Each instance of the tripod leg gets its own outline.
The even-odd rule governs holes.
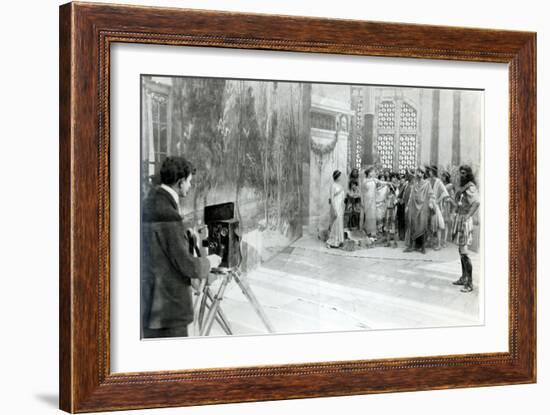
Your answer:
[[[194,292],[195,297],[193,305],[193,334],[195,335],[200,331],[199,326],[198,321],[199,323],[200,303],[202,306],[201,295],[204,296],[204,291],[206,283],[206,280],[201,280],[198,290]]]
[[[218,323],[222,328],[226,334],[231,335],[232,333],[231,327],[227,318],[221,307],[220,305],[216,316],[216,320]],[[214,301],[212,294],[210,290],[209,289],[206,293],[211,303],[215,302]]]
[[[201,302],[200,304],[198,316],[198,323],[199,333],[202,333],[203,329],[204,317],[206,312],[207,304],[206,305],[207,296],[206,294],[209,289],[208,284],[207,286],[206,280],[201,290],[202,294]]]
[[[262,307],[255,296],[251,288],[246,280],[242,279],[238,272],[232,272],[233,276],[235,280],[241,289],[241,290],[252,306],[264,324],[267,329],[269,333],[274,333],[274,330]]]
[[[229,281],[232,275],[227,274],[219,287],[218,291],[214,297],[214,301],[211,305],[210,309],[206,317],[206,320],[203,327],[202,327],[200,335],[208,336],[210,332],[213,322],[218,312],[221,300],[223,299],[224,292]]]
[[[220,326],[227,335],[233,335],[228,319],[220,306],[216,315],[215,320]],[[203,302],[203,311],[208,313],[211,308],[214,301],[211,291],[207,286],[203,295],[205,295],[208,301]],[[200,335],[200,327],[198,327],[198,321],[199,305],[195,304],[194,314],[193,329],[193,335],[196,336]],[[195,303],[199,303],[199,299],[195,299]],[[201,295],[199,294],[195,294],[196,296]]]
[[[233,334],[231,330],[221,318],[219,313],[218,313],[215,318],[215,320],[220,326],[222,328],[226,335],[231,335]]]

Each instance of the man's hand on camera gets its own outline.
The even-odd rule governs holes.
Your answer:
[[[189,236],[193,238],[195,243],[199,244],[200,240],[199,234],[196,229],[192,228],[189,228],[187,231],[189,235]]]
[[[210,264],[210,268],[217,268],[220,264],[222,260],[223,259],[219,256],[214,254],[210,255],[208,255],[207,258],[209,260]]]
[[[198,227],[197,227],[196,231],[202,241],[208,238],[208,227],[203,225]]]

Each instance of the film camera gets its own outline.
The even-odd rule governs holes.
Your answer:
[[[194,306],[196,318],[194,320],[195,331],[202,335],[208,336],[215,321],[219,324],[224,332],[229,335],[233,334],[230,323],[226,316],[222,311],[221,306],[226,288],[230,282],[235,281],[270,333],[274,332],[273,327],[254,294],[246,279],[241,274],[239,267],[241,263],[241,251],[240,247],[241,235],[239,229],[239,221],[234,218],[234,203],[230,202],[221,204],[206,206],[204,210],[204,226],[208,231],[208,237],[202,237],[202,247],[207,249],[207,255],[219,255],[222,259],[219,267],[210,270],[211,274],[216,274],[221,277],[221,282],[217,286],[217,291],[209,284],[207,279],[203,280],[202,287],[196,292],[198,296]]]
[[[239,221],[234,218],[234,203],[230,202],[221,204],[206,206],[204,210],[204,222],[208,230],[208,237],[202,240],[202,246],[208,249],[208,255],[216,254],[223,259],[219,267],[232,268],[239,267],[241,260],[240,241],[241,237],[239,231]]]

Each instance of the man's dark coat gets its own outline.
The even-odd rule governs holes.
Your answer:
[[[141,303],[142,325],[143,329],[155,329],[180,327],[188,324],[193,321],[193,305],[190,284],[190,278],[206,278],[209,271],[209,261],[204,257],[193,257],[193,243],[188,234],[189,227],[185,225],[177,209],[177,204],[171,195],[161,187],[153,188],[144,202],[142,212],[141,283]]]

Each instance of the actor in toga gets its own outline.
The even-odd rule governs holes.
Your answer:
[[[425,249],[430,215],[433,211],[435,206],[434,193],[431,184],[427,179],[426,170],[422,167],[418,167],[416,171],[416,180],[412,186],[407,207],[407,211],[409,228],[409,239],[407,242],[407,247],[404,252],[411,252],[416,249],[422,253],[426,253]]]

